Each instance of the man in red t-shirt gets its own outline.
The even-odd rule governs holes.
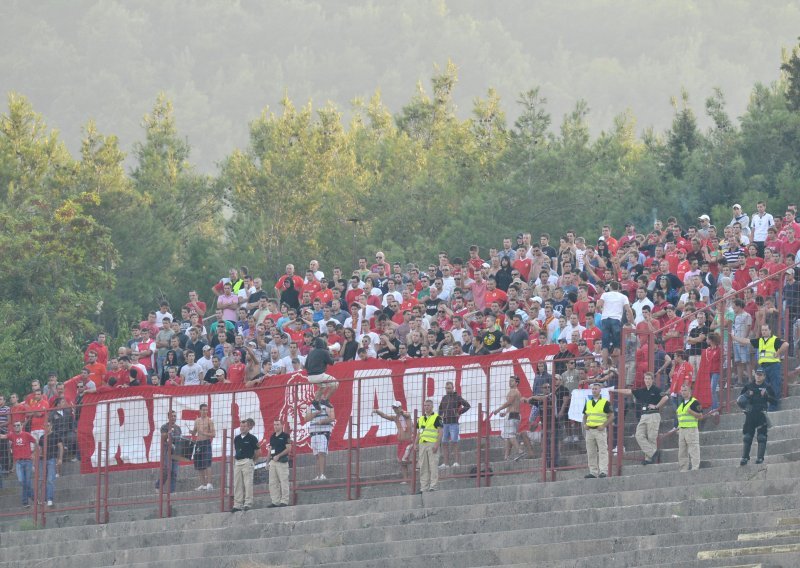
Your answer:
[[[671,305],[666,307],[667,313],[667,321],[662,332],[662,336],[665,342],[665,351],[671,355],[675,352],[683,350],[686,331],[686,322],[675,315],[675,308]]]
[[[8,439],[11,447],[12,454],[15,464],[17,477],[21,484],[22,493],[21,498],[22,506],[28,509],[34,497],[33,488],[33,462],[32,464],[33,451],[37,442],[33,435],[22,430],[22,421],[16,421],[14,424],[14,429],[6,435],[0,435],[1,439]]]
[[[672,354],[674,358],[673,369],[671,375],[670,396],[674,398],[680,394],[681,387],[686,383],[691,389],[693,385],[694,370],[692,365],[686,360],[686,356],[684,350],[678,350]]]
[[[105,366],[108,361],[108,349],[105,344],[106,340],[106,334],[102,332],[98,334],[97,340],[89,344],[84,354],[84,363],[89,362],[89,353],[94,352],[96,356],[96,361],[104,365]]]
[[[28,404],[28,410],[31,411],[30,417],[30,432],[37,441],[44,433],[48,412],[50,405],[43,396],[41,388],[37,388],[33,393],[34,397]]]

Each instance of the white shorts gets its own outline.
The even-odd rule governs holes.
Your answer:
[[[310,444],[312,451],[313,455],[322,454],[328,454],[328,437],[323,434],[312,434]]]
[[[516,437],[518,432],[520,423],[520,419],[516,418],[506,418],[503,423],[501,434],[501,439],[512,439]]]
[[[326,373],[321,373],[323,374],[309,375],[307,378],[309,383],[313,384],[332,383],[338,384],[334,377]]]

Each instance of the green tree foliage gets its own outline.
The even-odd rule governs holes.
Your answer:
[[[191,162],[189,143],[179,132],[170,98],[160,94],[142,122],[143,140],[133,146],[131,172],[125,173],[126,157],[115,135],[102,134],[95,121],[86,123],[76,159],[22,97],[11,94],[0,124],[0,280],[7,292],[0,303],[0,389],[55,369],[65,376],[78,370],[81,347],[101,328],[116,334],[122,324],[138,320],[166,298],[177,312],[188,290],[197,288],[202,299],[211,300],[209,288],[231,266],[245,264],[271,288],[286,263],[295,263],[300,271],[314,257],[328,274],[335,264],[350,272],[355,257],[383,249],[390,261],[429,261],[441,250],[463,257],[471,243],[486,249],[519,232],[550,233],[555,241],[570,228],[593,241],[603,223],[618,228],[631,221],[644,233],[654,219],[674,215],[685,228],[696,222],[697,215],[708,212],[716,225],[727,224],[734,201],[752,212],[756,199],[766,199],[773,214],[797,198],[800,181],[800,113],[786,105],[794,87],[789,69],[771,85],[755,84],[745,113],[735,120],[721,89],[710,89],[701,112],[692,107],[687,90],[673,104],[673,123],[665,130],[647,128],[637,135],[637,119],[632,109],[618,109],[607,129],[591,134],[592,102],[576,98],[565,112],[555,112],[539,87],[525,89],[510,106],[493,87],[483,86],[464,118],[456,105],[462,85],[455,63],[436,68],[429,84],[419,83],[405,104],[392,108],[378,91],[366,99],[355,97],[345,110],[330,102],[297,104],[285,93],[278,110],[266,109],[250,122],[248,142],[221,161],[215,176],[198,174]]]

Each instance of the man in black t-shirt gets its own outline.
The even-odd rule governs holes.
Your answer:
[[[234,438],[235,457],[234,468],[234,503],[231,512],[245,511],[250,509],[252,505],[253,491],[254,460],[258,455],[258,439],[250,431],[255,426],[255,422],[252,418],[242,419],[240,426],[240,434]]]
[[[278,419],[274,419],[274,432],[271,436],[269,442],[270,451],[269,456],[269,491],[272,502],[269,507],[281,507],[289,505],[289,475],[288,456],[292,446],[290,437],[283,429],[283,423]]]
[[[636,430],[635,437],[644,454],[643,466],[653,463],[654,455],[657,450],[657,439],[661,420],[660,409],[668,402],[669,397],[661,392],[659,388],[655,386],[653,373],[647,371],[644,375],[645,388],[633,389],[615,389],[618,393],[634,396],[638,413],[641,412],[641,417]]]

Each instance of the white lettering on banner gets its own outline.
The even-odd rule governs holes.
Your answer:
[[[303,375],[296,373],[289,380],[285,389],[284,404],[279,413],[278,417],[284,424],[288,424],[289,430],[294,430],[293,435],[295,449],[310,447],[310,436],[308,423],[304,422],[303,418],[314,401],[314,386],[308,383]]]
[[[367,369],[356,371],[352,388],[352,410],[350,416],[350,422],[343,436],[345,440],[349,439],[350,425],[354,428],[354,437],[359,438],[364,437],[373,427],[378,426],[377,437],[388,436],[396,434],[396,425],[373,414],[376,397],[378,408],[388,414],[392,413],[391,405],[396,400],[390,369]],[[360,403],[358,394],[359,382],[361,386]]]
[[[591,389],[574,389],[571,394],[570,403],[568,414],[569,419],[578,422],[583,422],[583,411],[586,401],[591,394]],[[601,390],[601,397],[607,400],[610,400],[609,389],[607,388]]]
[[[471,405],[471,409],[467,413],[463,415],[459,421],[459,432],[465,434],[477,432],[478,408],[478,404],[486,405],[485,393],[486,395],[487,376],[482,366],[478,364],[469,364],[461,368],[460,394]]]
[[[455,383],[456,379],[455,367],[450,366],[440,367],[420,367],[407,370],[403,377],[403,387],[408,408],[406,410],[413,416],[415,409],[418,415],[422,415],[424,401],[429,398],[434,401],[434,411],[438,410],[438,402],[444,394],[446,382],[451,381]],[[433,394],[428,397],[428,378],[433,381]]]
[[[105,457],[108,453],[112,465],[119,450],[120,457],[125,463],[140,464],[148,461],[145,439],[151,432],[151,425],[145,399],[141,397],[119,398],[96,406],[92,432],[95,442],[95,450],[92,454],[91,461],[93,467],[105,466]],[[98,442],[102,442],[104,448],[101,457],[97,455],[96,447]],[[106,441],[106,432],[108,432],[108,441]]]

